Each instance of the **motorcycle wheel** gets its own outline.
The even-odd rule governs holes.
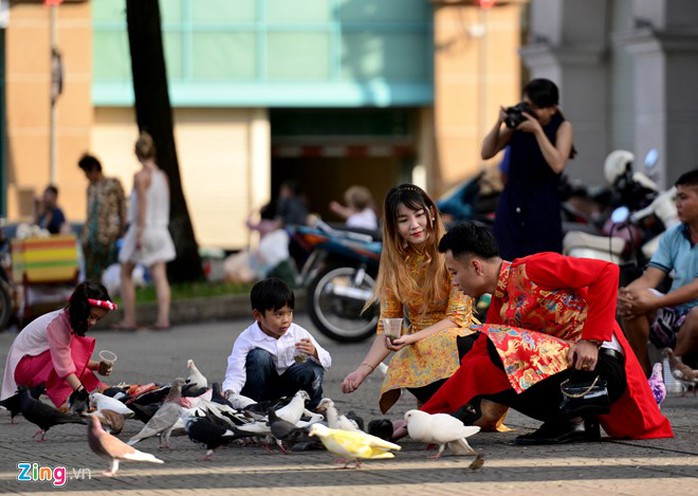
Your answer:
[[[13,310],[13,306],[11,297],[9,291],[4,282],[0,283],[0,331],[4,331],[12,314]]]
[[[339,342],[358,342],[366,339],[375,333],[378,320],[378,314],[377,305],[368,309],[362,314],[363,306],[372,293],[375,282],[371,275],[365,274],[362,282],[357,286],[353,283],[358,269],[352,267],[334,267],[318,275],[308,286],[307,294],[308,298],[308,312],[311,319],[320,332]]]

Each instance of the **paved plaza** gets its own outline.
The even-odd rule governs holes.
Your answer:
[[[232,446],[217,450],[211,462],[199,461],[206,450],[183,436],[172,437],[174,450],[157,452],[158,439],[141,441],[136,448],[156,454],[165,464],[123,463],[116,479],[102,476],[110,461],[95,456],[88,448],[85,425],[56,426],[49,431],[47,443],[35,443],[31,438],[37,428],[19,415],[11,426],[8,412],[0,410],[0,494],[127,495],[326,495],[389,494],[394,496],[454,494],[479,495],[508,494],[669,496],[698,494],[698,397],[692,395],[668,398],[662,408],[673,424],[676,439],[648,441],[615,441],[547,447],[514,447],[513,437],[536,427],[538,423],[512,412],[505,423],[517,431],[503,434],[482,433],[470,438],[470,444],[484,455],[485,464],[478,470],[468,469],[473,457],[445,456],[438,460],[430,460],[423,444],[407,439],[401,442],[403,448],[393,460],[365,461],[359,470],[341,470],[332,462],[337,458],[324,450],[286,454],[257,447]],[[97,350],[110,349],[119,356],[110,382],[144,383],[169,381],[186,374],[186,360],[192,358],[210,381],[221,381],[230,349],[237,334],[249,324],[249,319],[178,326],[169,331],[96,331]],[[354,410],[367,421],[381,416],[377,404],[380,376],[372,376],[356,394],[341,394],[340,381],[363,357],[370,343],[338,344],[316,333],[306,316],[300,313],[295,321],[312,331],[320,343],[331,352],[334,363],[325,380],[325,392],[343,411]],[[21,461],[48,467],[66,467],[68,479],[63,487],[55,487],[49,482],[17,481]],[[406,394],[390,414],[394,419],[415,406],[414,399]],[[0,332],[0,361],[3,365],[14,334]],[[119,438],[126,439],[140,430],[142,423],[130,419]]]

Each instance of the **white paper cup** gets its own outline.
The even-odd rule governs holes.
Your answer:
[[[100,360],[112,365],[117,361],[117,355],[111,351],[107,350],[102,350],[99,352],[99,356]]]
[[[395,339],[400,337],[402,333],[402,329],[404,318],[383,318],[383,330],[385,335],[391,339]]]

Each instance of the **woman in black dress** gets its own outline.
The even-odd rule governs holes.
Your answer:
[[[508,260],[543,251],[562,252],[562,225],[558,192],[559,179],[569,158],[574,156],[572,125],[563,116],[559,108],[559,94],[557,86],[547,79],[534,79],[524,87],[522,102],[528,105],[528,111],[523,111],[521,122],[511,128],[507,122],[511,112],[501,106],[496,124],[483,141],[481,154],[483,159],[489,159],[509,144],[510,158],[507,182],[499,201],[494,224],[494,233],[500,248],[501,256]]]

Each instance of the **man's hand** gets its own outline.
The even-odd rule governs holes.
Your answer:
[[[594,370],[598,360],[598,349],[597,344],[586,340],[582,339],[571,347],[568,353],[568,365],[573,366],[576,370],[589,371]]]

